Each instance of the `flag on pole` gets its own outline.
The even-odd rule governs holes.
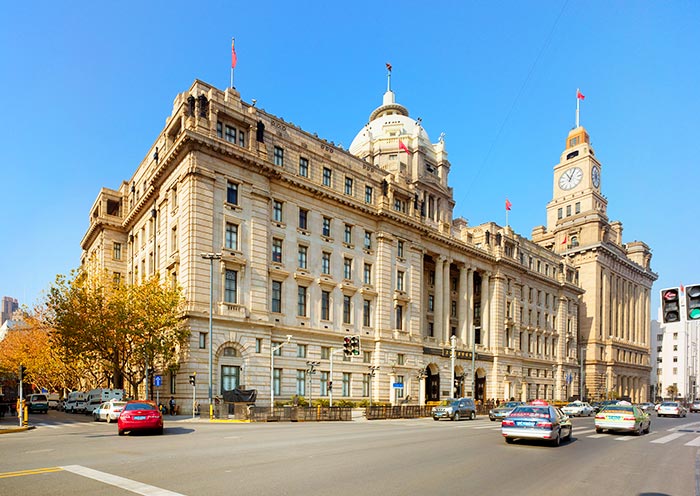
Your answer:
[[[506,197],[505,204],[505,209],[508,211],[510,211],[512,206],[512,204]]]
[[[411,154],[410,150],[407,147],[402,141],[402,140],[399,139],[399,149],[404,150],[407,154]]]
[[[581,93],[579,89],[577,89],[577,99],[584,100],[585,98],[585,96]]]
[[[390,72],[392,71],[392,66],[391,64],[387,62],[386,65],[387,70]]]
[[[567,244],[567,236],[565,236],[561,244]]]
[[[235,41],[233,37],[232,39],[231,49],[232,53],[232,61],[231,68],[234,69],[237,63],[237,57],[235,49],[234,41]]]
[[[680,285],[680,292],[683,293],[684,293],[684,287],[682,283]]]

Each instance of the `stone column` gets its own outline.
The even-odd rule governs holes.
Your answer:
[[[459,325],[458,336],[464,344],[467,344],[468,332],[467,321],[468,323],[467,312],[467,304],[468,300],[467,287],[467,277],[468,270],[463,264],[459,269],[458,298],[458,319]]]
[[[444,328],[443,337],[444,342],[449,343],[451,332],[450,317],[451,319],[451,287],[450,272],[451,260],[447,259],[444,264],[443,269],[443,306],[442,308]]]
[[[467,268],[466,301],[467,306],[466,313],[467,344],[471,349],[471,344],[473,341],[474,330],[473,321],[473,305],[474,307],[473,295],[474,271],[472,267]]]
[[[434,258],[435,262],[435,274],[434,297],[434,305],[433,309],[434,323],[434,332],[435,336],[444,341],[443,307],[443,266],[445,259],[442,255]]]
[[[491,300],[490,295],[490,273],[484,272],[482,276],[481,311],[481,327],[482,345],[488,347],[490,344],[490,320],[489,316],[490,312],[490,304]]]

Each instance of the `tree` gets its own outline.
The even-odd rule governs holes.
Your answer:
[[[668,386],[666,389],[667,394],[670,399],[675,399],[678,394],[678,388],[676,384],[675,384]]]
[[[182,312],[184,301],[179,288],[161,283],[156,275],[136,285],[116,284],[107,274],[89,275],[83,272],[76,272],[70,279],[60,275],[49,290],[46,303],[47,312],[44,323],[53,329],[52,342],[64,357],[79,357],[84,360],[96,362],[96,371],[107,370],[115,387],[123,388],[125,378],[136,391],[144,377],[146,366],[175,367],[179,351],[189,338],[189,329],[183,325]]]

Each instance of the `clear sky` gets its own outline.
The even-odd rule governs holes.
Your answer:
[[[177,94],[199,79],[223,89],[230,84],[230,38],[235,36],[238,58],[234,82],[243,99],[346,148],[380,102],[386,87],[385,62],[393,64],[392,86],[397,98],[422,124],[434,143],[443,131],[451,164],[450,185],[454,188],[455,216],[463,216],[473,225],[492,220],[504,225],[506,196],[513,204],[508,223],[520,234],[529,237],[533,227],[546,223],[546,204],[552,199],[553,171],[575,120],[576,88],[585,95],[580,116],[603,168],[601,181],[610,219],[624,222],[623,241],[644,240],[653,250],[652,268],[660,275],[654,289],[700,282],[698,208],[700,85],[700,1],[445,1],[441,2],[357,0],[351,2],[301,1],[256,1],[181,2],[176,0],[143,2],[46,1],[4,2],[0,42],[1,146],[0,167],[0,296],[12,296],[31,306],[57,276],[78,267],[90,209],[101,187],[115,188],[129,179],[162,128]],[[651,301],[654,319],[659,299],[656,290]]]

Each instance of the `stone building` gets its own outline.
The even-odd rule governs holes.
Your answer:
[[[272,391],[279,401],[298,396],[340,399],[422,403],[448,397],[562,399],[579,394],[578,325],[582,290],[576,283],[576,270],[568,258],[493,223],[470,227],[465,219],[453,217],[453,191],[448,182],[450,166],[444,138],[432,143],[420,120],[412,119],[389,88],[347,151],[244,101],[233,87],[222,91],[198,80],[175,99],[171,116],[131,178],[115,190],[103,188],[90,212],[90,225],[82,241],[84,269],[109,271],[117,281],[136,282],[155,273],[181,286],[187,301],[186,318],[192,334],[177,373],[164,378],[164,394],[173,394],[184,406],[192,395],[187,376],[197,371],[197,396],[206,404],[209,339],[213,348],[213,394],[238,386],[258,390],[259,405],[269,404]],[[347,358],[342,353],[343,337],[356,334],[361,340],[361,355]],[[209,336],[210,263],[214,263],[213,292],[213,336]],[[221,254],[220,260],[203,259],[203,253]]]
[[[649,395],[651,318],[650,305],[650,290],[657,276],[650,268],[651,249],[641,241],[623,243],[621,221],[609,221],[607,214],[607,199],[601,192],[602,166],[596,157],[585,127],[577,126],[569,132],[564,151],[554,169],[553,199],[547,206],[547,226],[533,228],[532,240],[562,256],[576,267],[576,283],[586,291],[581,298],[579,326],[579,340],[582,348],[585,371],[583,376],[585,396],[592,398],[615,397],[629,397],[635,402],[646,401]]]

